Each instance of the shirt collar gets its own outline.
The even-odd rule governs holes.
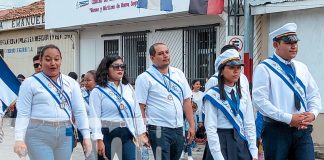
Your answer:
[[[113,88],[118,88],[121,84],[122,83],[121,80],[118,86],[117,87],[113,81],[108,81],[108,85],[115,87]]]
[[[282,58],[274,52],[274,56],[276,56],[279,60],[281,62],[287,65],[290,64],[292,64],[292,59],[291,61],[287,61]]]
[[[235,94],[236,92],[236,85],[235,85],[232,87],[225,85],[224,86],[225,91],[229,94],[234,88]]]

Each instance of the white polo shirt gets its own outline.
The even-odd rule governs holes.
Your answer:
[[[166,75],[169,77],[176,83],[180,86],[181,90],[173,83],[171,83],[172,87],[172,90],[176,89],[178,91],[175,91],[180,99],[180,102],[177,97],[172,94],[164,87],[157,81],[159,81],[163,84],[170,85],[169,81],[165,81],[165,80],[160,72],[152,66],[145,71],[147,71],[138,76],[135,83],[135,87],[136,95],[139,103],[146,105],[146,115],[147,121],[149,125],[153,125],[172,128],[183,127],[183,100],[191,97],[192,93],[190,87],[184,74],[182,71],[176,68],[169,66],[170,75]],[[172,95],[172,99],[167,98],[170,95]],[[151,73],[155,78],[150,75]]]
[[[30,77],[24,80],[20,88],[16,105],[18,111],[17,115],[15,131],[15,136],[16,140],[25,140],[25,135],[30,118],[43,120],[50,121],[60,121],[69,120],[69,116],[67,114],[58,104],[48,91],[33,77]],[[80,88],[78,83],[73,79],[68,76],[62,74],[61,78],[58,78],[57,83],[61,84],[63,80],[63,88],[70,98],[72,107],[72,111],[74,115],[79,129],[84,137],[85,138],[90,138],[89,124]],[[39,74],[35,74],[46,86],[50,90],[58,97],[57,91],[55,87],[44,77],[42,73],[37,73]],[[69,107],[65,106],[66,109],[71,116],[71,113]]]
[[[282,79],[281,79],[269,68],[264,64],[260,63],[256,68],[254,72],[253,85],[253,102],[255,106],[263,115],[275,120],[290,124],[292,118],[292,114],[306,112],[302,106],[299,112],[295,107],[294,98],[294,94],[293,92]],[[296,72],[296,76],[300,79],[305,86],[306,92],[306,108],[311,112],[317,117],[321,108],[321,99],[318,87],[316,83],[308,69],[306,65],[300,62],[295,60],[291,60],[291,62],[286,61],[274,53],[275,56],[282,62],[286,64],[291,63],[294,67]]]

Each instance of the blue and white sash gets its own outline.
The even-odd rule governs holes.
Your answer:
[[[117,90],[112,87],[107,87],[112,91],[108,93],[105,91],[104,91],[103,87],[97,86],[95,87],[100,91],[109,99],[113,102],[119,113],[123,120],[126,122],[127,126],[131,125],[133,123],[134,117],[136,115],[134,115],[131,107],[129,103],[121,94],[117,92]],[[131,115],[131,120],[130,117],[128,115],[127,111],[123,109],[119,106],[123,105],[122,103],[123,101],[126,105]],[[133,137],[136,137],[134,132],[130,130],[130,127],[127,127],[130,132],[132,133]],[[126,119],[122,111],[123,110],[127,114]],[[119,97],[121,97],[121,101],[120,102],[116,100]],[[134,129],[136,127],[134,123]],[[120,85],[122,85],[121,83]]]
[[[183,96],[183,91],[180,85],[173,80],[172,80],[170,72],[170,66],[168,71],[169,73],[169,75],[167,76],[161,74],[156,67],[157,66],[152,65],[152,67],[148,68],[145,72],[147,73],[156,81],[161,85],[171,94],[179,100],[181,104],[183,104],[184,94]]]
[[[63,98],[67,100],[65,103],[68,105],[68,109],[70,110],[70,114],[67,110],[66,107],[62,108],[68,116],[72,124],[73,124],[72,119],[72,108],[71,101],[68,95],[56,82],[42,74],[57,90],[60,90],[58,91],[63,93],[61,93],[63,97]],[[43,83],[45,82],[43,82],[35,75],[32,76],[43,86],[54,99],[60,107],[62,104],[58,97]],[[61,76],[61,80],[63,84],[63,80]],[[64,104],[63,104],[64,106],[66,105]]]
[[[296,81],[292,81],[287,74],[287,72],[285,72],[284,68],[279,64],[272,58],[268,58],[262,62],[261,63],[268,67],[271,71],[275,73],[280,79],[284,81],[287,85],[293,92],[295,96],[297,96],[301,103],[303,107],[306,112],[308,111],[308,109],[306,105],[307,104],[306,97],[306,90],[305,86],[302,82],[296,75],[295,80]]]
[[[85,102],[89,105],[89,99],[90,95],[88,91],[85,91],[87,90],[82,88],[81,90],[82,94],[82,96]]]
[[[213,106],[222,111],[222,112],[233,126],[233,127],[238,133],[242,139],[242,140],[247,141],[247,140],[244,133],[244,119],[243,114],[239,108],[238,110],[238,114],[239,115],[235,116],[232,109],[234,107],[230,106],[234,104],[230,103],[232,102],[228,96],[226,94],[226,101],[220,99],[219,89],[216,87],[212,87],[205,95],[203,99],[204,100],[208,100]]]

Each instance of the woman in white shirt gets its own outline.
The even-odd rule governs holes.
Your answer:
[[[83,80],[83,86],[81,89],[82,94],[83,98],[86,108],[87,113],[89,120],[90,130],[93,136],[94,133],[95,132],[91,131],[99,125],[97,119],[96,114],[94,108],[89,105],[89,99],[91,91],[96,87],[96,83],[95,79],[96,75],[96,71],[94,70],[90,70],[84,75]],[[92,152],[91,153],[87,158],[86,156],[86,160],[92,160],[97,159],[95,153],[95,149],[93,148]],[[83,148],[83,137],[80,131],[78,130],[78,140],[81,144]],[[94,140],[92,144],[93,144],[94,147],[97,144],[95,142],[92,135],[92,140]]]
[[[257,159],[256,135],[253,110],[252,106],[248,101],[249,96],[245,92],[241,92],[241,88],[239,78],[240,78],[241,68],[244,64],[240,59],[239,54],[236,50],[232,49],[226,51],[216,58],[218,73],[218,85],[209,89],[204,97],[205,112],[206,116],[205,123],[208,142],[211,154],[207,154],[206,160],[210,160],[212,159],[217,160],[248,160]]]
[[[143,121],[141,112],[137,100],[136,102],[134,91],[132,87],[128,82],[125,71],[126,67],[121,57],[116,55],[109,56],[106,56],[101,62],[97,70],[96,77],[97,87],[90,93],[90,104],[95,110],[97,115],[100,120],[101,127],[96,129],[94,135],[95,139],[97,139],[97,148],[100,160],[106,157],[111,160],[116,153],[119,159],[128,160],[132,160],[136,159],[135,153],[136,149],[135,144],[137,142],[148,144],[148,140],[146,136],[146,128]],[[122,155],[118,155],[118,153],[122,153]]]
[[[54,45],[45,45],[41,52],[41,63],[43,71],[28,78],[21,84],[16,106],[18,111],[17,116],[15,132],[15,138],[16,140],[14,150],[20,156],[25,156],[28,150],[29,158],[33,160],[55,159],[66,160],[70,159],[72,151],[74,132],[72,125],[72,113],[74,116],[78,127],[84,138],[83,142],[84,150],[87,156],[91,151],[91,144],[90,139],[89,124],[84,104],[81,100],[82,98],[81,91],[78,83],[73,79],[61,73],[60,69],[62,61],[62,55],[58,47]]]

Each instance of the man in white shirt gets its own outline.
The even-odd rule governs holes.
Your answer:
[[[321,107],[321,100],[318,87],[306,65],[294,59],[296,57],[298,49],[297,26],[295,23],[289,23],[268,34],[272,40],[275,51],[273,56],[263,61],[256,68],[254,73],[252,97],[256,108],[260,111],[263,116],[264,124],[263,131],[261,135],[263,141],[265,154],[265,159],[295,159],[299,160],[314,159],[314,148],[311,135],[312,129],[312,125],[320,111]]]
[[[189,142],[193,140],[195,132],[194,129],[194,125],[193,112],[191,106],[191,100],[190,100],[192,93],[185,76],[181,70],[170,66],[170,55],[168,47],[162,43],[156,43],[151,46],[149,50],[150,55],[153,65],[136,78],[135,87],[136,95],[140,105],[143,117],[148,119],[147,120],[149,138],[155,158],[160,158],[164,160],[177,160],[180,158],[184,143],[183,130],[183,112],[185,113],[190,125],[188,136]]]

